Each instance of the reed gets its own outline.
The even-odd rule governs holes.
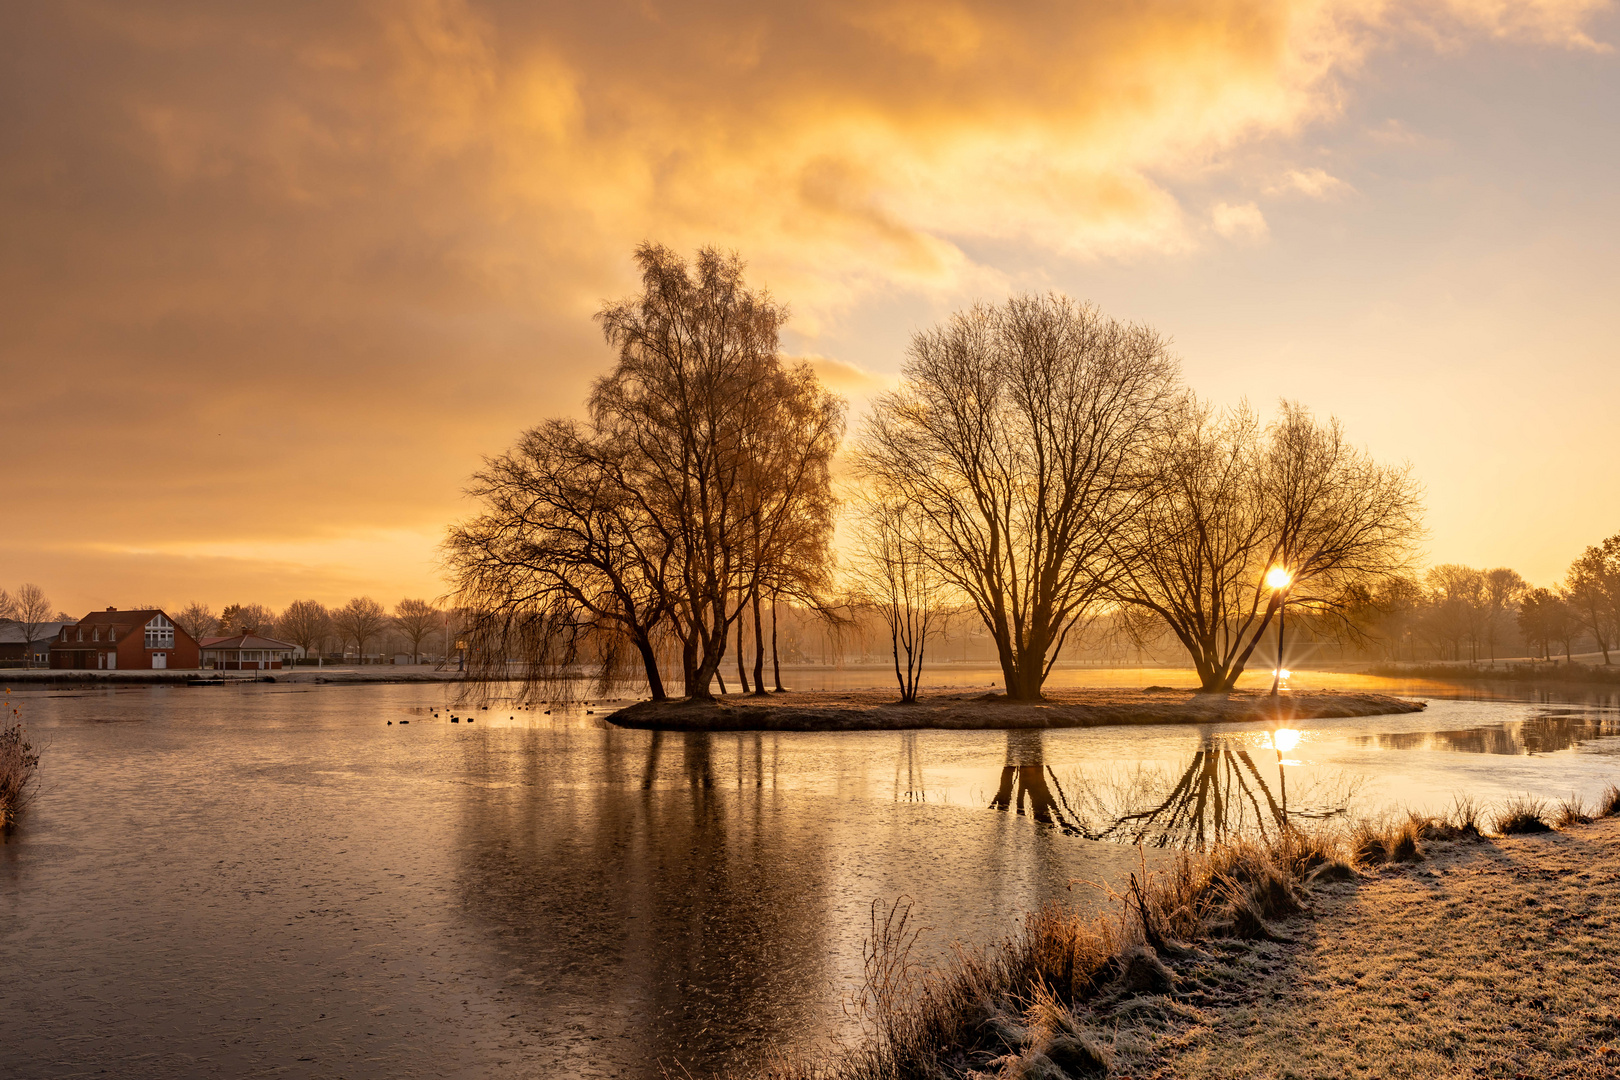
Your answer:
[[[14,724],[0,728],[0,830],[10,830],[33,796],[40,755],[30,743],[22,724]]]

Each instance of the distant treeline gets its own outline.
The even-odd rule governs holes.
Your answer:
[[[296,646],[306,658],[354,659],[358,663],[384,656],[411,654],[413,662],[426,654],[440,660],[457,654],[457,615],[426,600],[404,598],[390,611],[371,597],[358,597],[332,609],[314,600],[295,600],[280,612],[261,604],[231,604],[216,614],[208,604],[193,601],[173,614],[175,622],[196,640],[250,634],[277,639]]]
[[[1494,661],[1500,656],[1538,656],[1545,660],[1561,653],[1569,663],[1577,652],[1598,652],[1607,666],[1620,631],[1620,533],[1589,547],[1573,562],[1563,582],[1551,588],[1531,586],[1519,573],[1507,567],[1483,570],[1455,564],[1436,565],[1420,577],[1398,575],[1380,582],[1351,608],[1352,617],[1388,660]]]

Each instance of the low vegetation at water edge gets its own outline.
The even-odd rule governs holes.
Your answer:
[[[32,796],[40,756],[28,740],[26,732],[20,723],[13,723],[6,726],[0,726],[0,830],[10,829]]]
[[[1550,814],[1546,804],[1524,795],[1493,809],[1460,797],[1446,815],[1407,814],[1257,839],[1232,839],[1203,854],[1182,853],[1164,870],[1133,873],[1115,916],[1087,917],[1064,905],[1052,905],[1029,915],[1015,934],[983,952],[961,951],[942,969],[922,972],[911,957],[919,935],[908,903],[874,904],[864,986],[850,1003],[862,1019],[865,1040],[857,1047],[820,1060],[773,1062],[751,1074],[769,1080],[893,1080],[989,1077],[1058,1080],[1116,1075],[1145,1067],[1160,1036],[1197,1021],[1199,1009],[1230,997],[1257,953],[1292,940],[1279,924],[1310,909],[1312,890],[1329,882],[1358,880],[1389,864],[1420,862],[1432,843],[1485,842],[1484,821],[1503,834],[1550,828],[1549,815],[1562,828],[1620,814],[1620,789],[1612,785],[1590,810],[1572,798]]]

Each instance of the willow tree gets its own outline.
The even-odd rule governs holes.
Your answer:
[[[1163,338],[1146,327],[1123,324],[1060,295],[1016,297],[999,306],[978,305],[913,338],[898,389],[876,399],[856,452],[856,469],[879,497],[913,505],[927,522],[929,561],[978,614],[995,643],[1009,698],[1038,699],[1045,679],[1065,640],[1105,590],[1115,570],[1112,548],[1115,535],[1142,509],[1145,477],[1165,416],[1179,396],[1177,367]]]
[[[1263,429],[1247,406],[1222,413],[1188,398],[1166,434],[1151,500],[1118,536],[1121,572],[1110,587],[1116,601],[1155,615],[1186,648],[1205,691],[1231,691],[1272,622],[1286,609],[1307,611],[1319,619],[1341,613],[1368,589],[1408,569],[1421,526],[1421,492],[1406,468],[1379,465],[1347,442],[1337,420],[1319,423],[1302,406],[1284,402],[1278,420]],[[1285,572],[1287,587],[1274,587],[1278,568]]]
[[[510,451],[487,459],[466,490],[483,505],[480,514],[452,528],[443,548],[463,620],[475,677],[505,678],[508,660],[517,660],[526,692],[551,691],[585,658],[593,662],[601,685],[625,675],[629,655],[638,659],[654,700],[666,698],[654,637],[668,613],[663,576],[671,555],[665,535],[624,484],[624,448],[575,421],[550,420],[524,433]]]

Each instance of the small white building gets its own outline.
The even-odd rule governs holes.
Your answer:
[[[206,669],[223,670],[270,670],[282,668],[292,657],[297,648],[293,644],[250,634],[244,634],[231,637],[203,640],[201,647],[201,666]]]

